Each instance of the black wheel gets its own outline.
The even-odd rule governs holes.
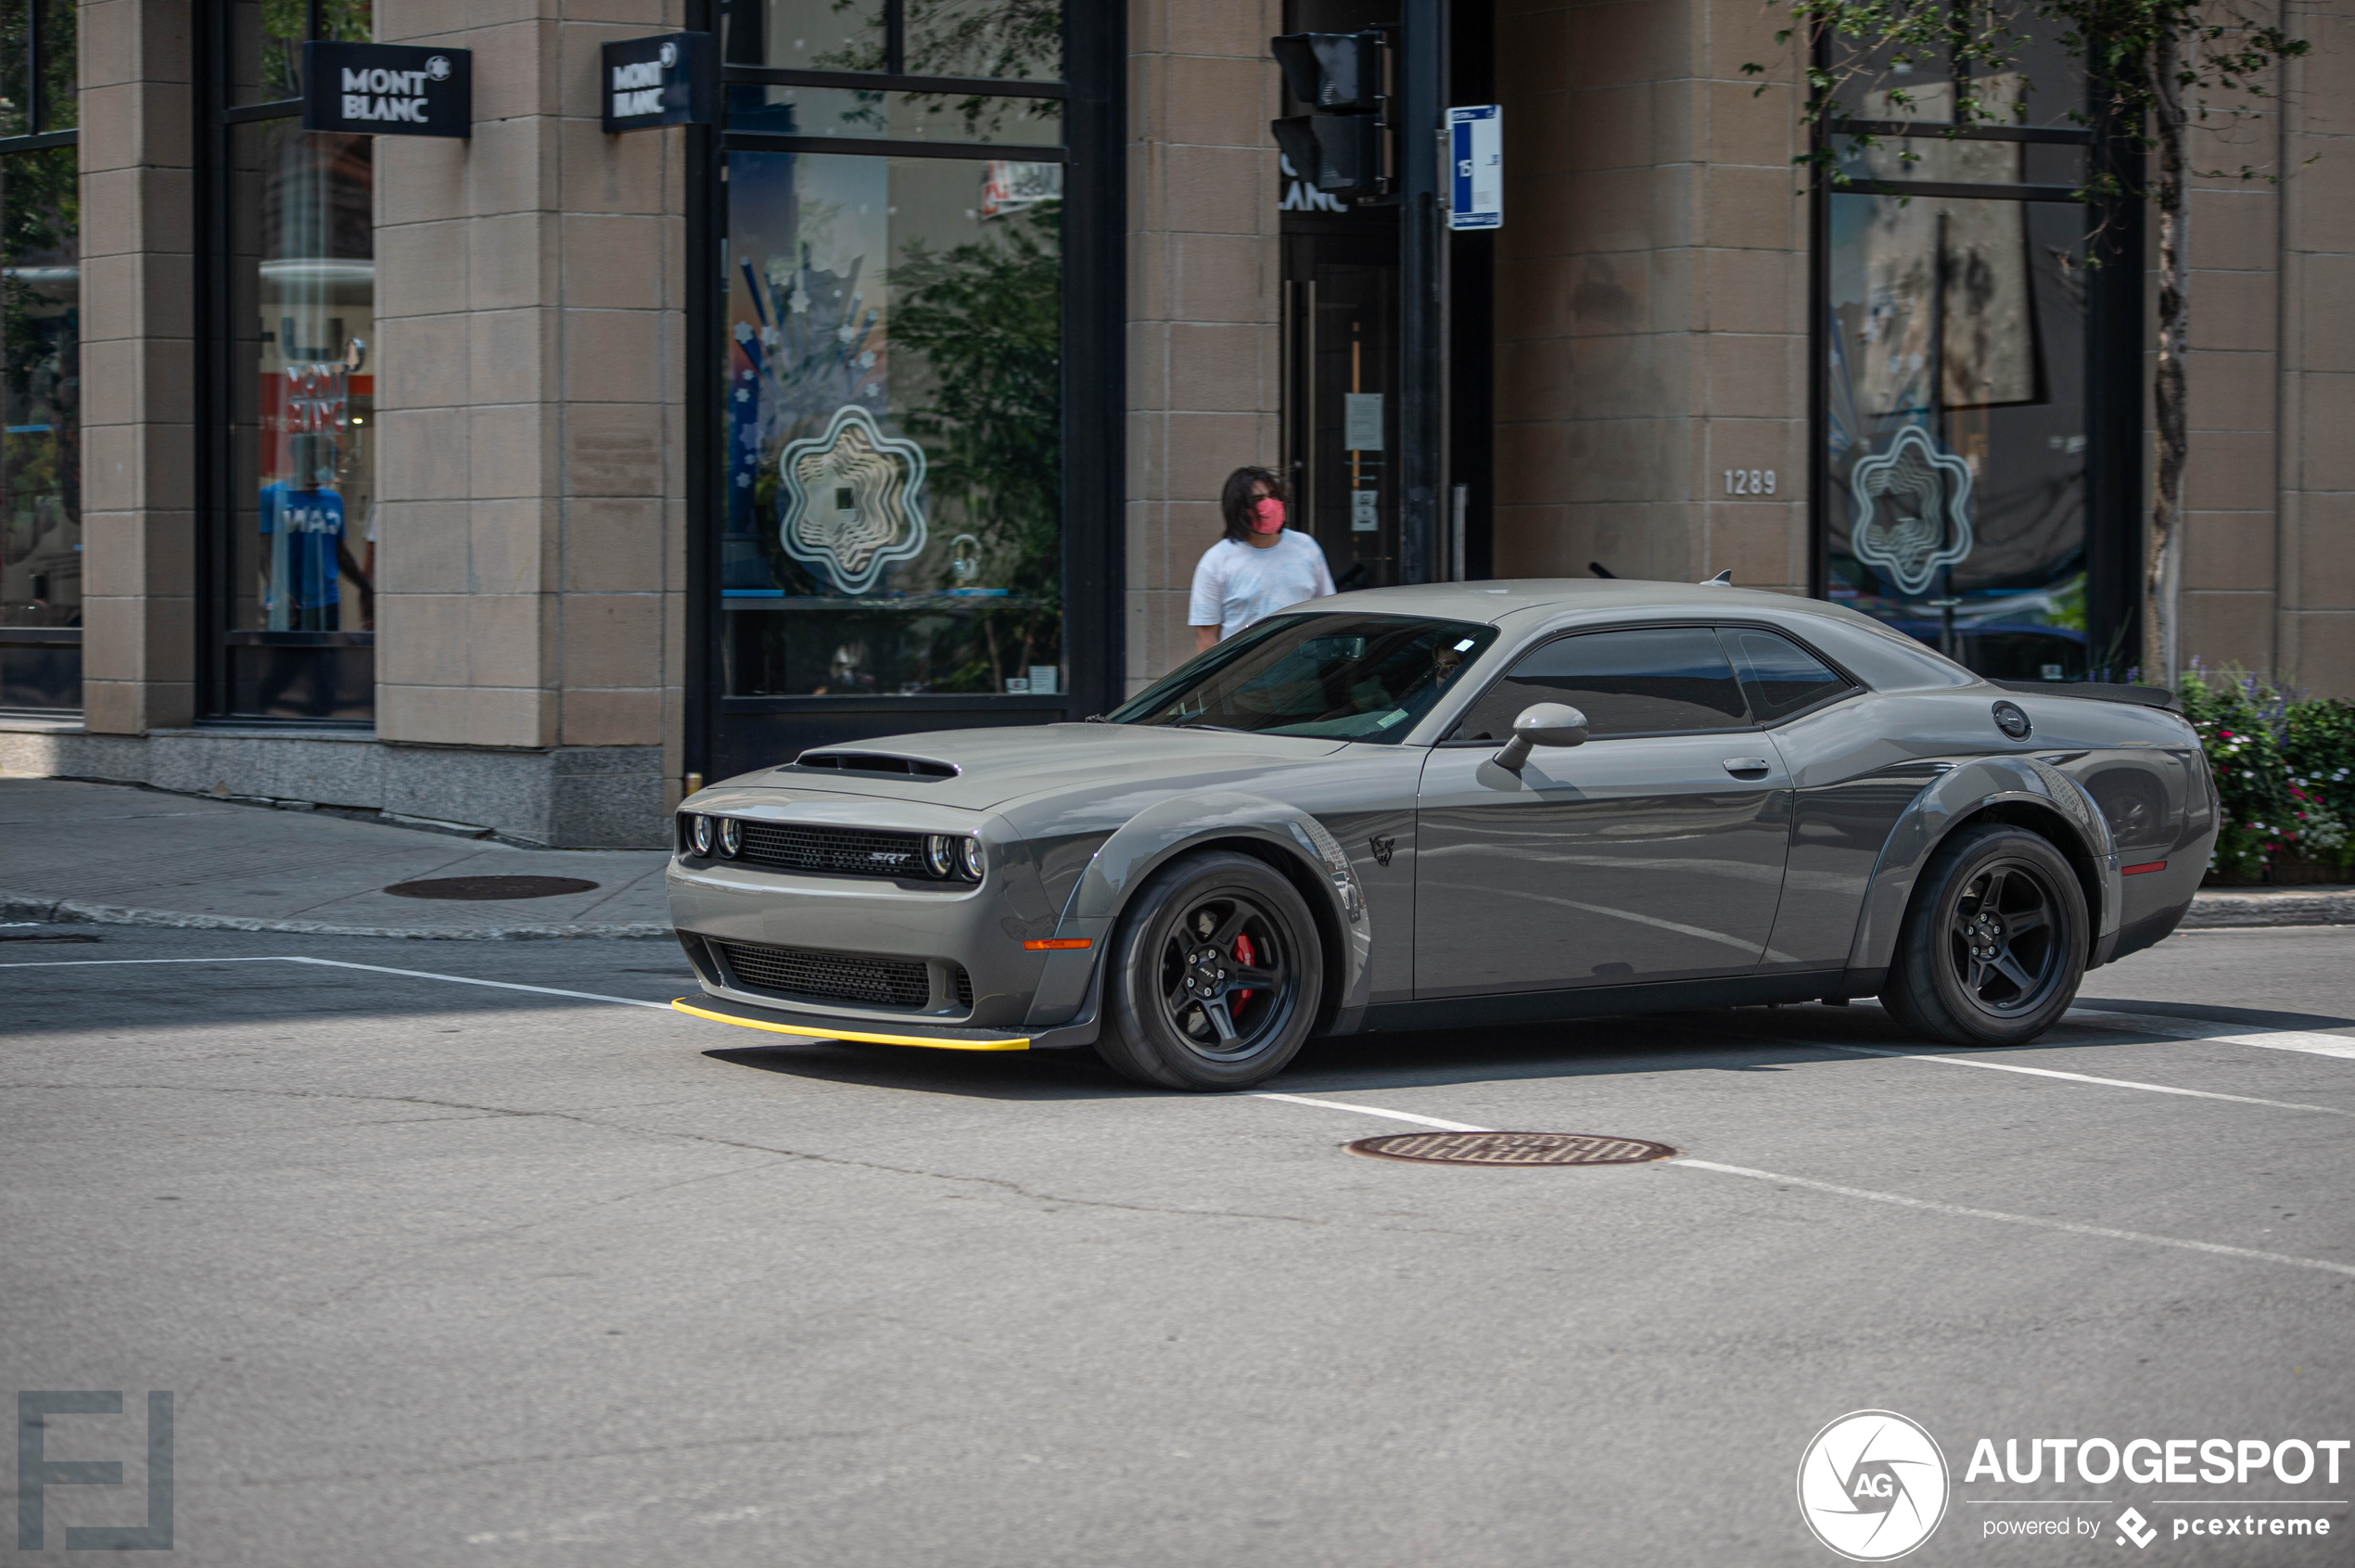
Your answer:
[[[2047,839],[2022,828],[1988,824],[1963,829],[1933,855],[1909,909],[1883,1001],[1916,1034],[1960,1045],[2024,1044],[2047,1029],[2069,1005],[2081,980],[2088,946],[2088,916],[2083,892],[2069,863]]]
[[[1234,1090],[1254,1086],[1282,1068],[1299,1050],[1313,1024],[1321,986],[1321,954],[1311,913],[1297,891],[1267,865],[1238,852],[1214,851],[1184,857],[1163,869],[1136,895],[1109,955],[1107,1017],[1096,1049],[1110,1065],[1131,1079],[1165,1088],[1196,1090]]]

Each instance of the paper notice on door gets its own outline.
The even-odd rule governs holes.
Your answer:
[[[1355,452],[1378,452],[1383,450],[1383,393],[1344,393],[1344,416],[1343,449]]]
[[[1367,489],[1351,491],[1351,531],[1379,531],[1380,525],[1378,491]]]

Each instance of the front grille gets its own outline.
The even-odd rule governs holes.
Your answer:
[[[741,819],[742,846],[737,863],[779,870],[931,881],[924,868],[923,836],[915,834],[769,822]]]
[[[974,999],[973,988],[969,973],[961,965],[954,965],[952,969],[953,992],[957,1003],[968,1012],[972,1009]]]
[[[741,942],[713,941],[741,987],[798,997],[903,1008],[922,1008],[931,1000],[927,965],[922,961],[826,952]]]

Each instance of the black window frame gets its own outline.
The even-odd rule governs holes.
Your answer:
[[[713,777],[791,757],[757,755],[756,745],[778,753],[963,722],[1052,721],[1108,711],[1125,699],[1126,7],[1063,0],[1063,78],[1055,82],[905,74],[905,0],[884,0],[886,70],[838,71],[728,63],[724,0],[688,0],[686,26],[710,33],[719,60],[717,123],[688,127],[686,429],[689,447],[684,771]],[[726,504],[726,422],[718,416],[727,286],[719,272],[725,252],[727,155],[741,150],[873,157],[1057,162],[1065,166],[1063,234],[1063,660],[1071,676],[1058,695],[728,695],[718,598]],[[1054,99],[1063,105],[1063,141],[1053,146],[786,135],[729,127],[728,89],[743,83]]]
[[[2145,159],[2130,139],[2105,120],[2092,62],[2085,62],[2085,96],[2076,124],[2029,126],[1841,118],[1810,125],[1808,398],[1807,452],[1810,597],[1830,599],[1829,541],[1833,504],[1827,445],[1831,389],[1826,369],[1830,298],[1832,196],[1855,195],[2076,204],[2088,211],[2087,255],[2102,263],[2090,269],[2084,340],[2087,442],[2085,491],[2086,645],[2089,667],[2106,647],[2140,647],[2141,494],[2144,207],[2132,196],[2086,202],[2074,185],[1837,177],[1832,155],[1839,141],[1858,135],[2075,147],[2086,149],[2088,180],[2107,175],[2128,194],[2142,189]],[[1818,24],[1810,37],[1810,62],[1821,72],[1831,71],[1835,42],[1830,30]]]
[[[193,476],[196,494],[195,723],[200,727],[373,731],[376,721],[373,691],[367,718],[264,716],[234,712],[232,646],[375,650],[375,631],[276,631],[236,630],[230,610],[235,428],[232,276],[231,142],[236,127],[261,121],[300,118],[301,96],[236,103],[231,23],[236,8],[226,0],[201,0],[191,19],[194,41],[195,346],[197,360]],[[325,0],[304,0],[305,39],[333,38],[326,29]]]
[[[43,20],[49,0],[23,0],[27,7],[25,49],[21,60],[28,98],[26,133],[0,137],[0,159],[10,154],[38,152],[80,145],[79,107],[74,126],[47,130],[49,99],[45,88],[48,54],[45,45]],[[12,648],[35,653],[41,650],[70,648],[75,656],[75,685],[84,674],[80,657],[85,640],[87,580],[84,575],[84,624],[69,627],[0,627],[0,649]],[[12,714],[31,714],[45,719],[65,720],[82,712],[84,705],[79,700],[71,707],[0,709]],[[74,45],[77,56],[80,43],[80,19],[77,14]],[[75,252],[79,258],[79,232]]]

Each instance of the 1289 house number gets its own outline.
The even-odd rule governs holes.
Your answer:
[[[1771,469],[1726,469],[1725,473],[1725,493],[1732,495],[1774,495],[1776,491],[1776,472]]]

